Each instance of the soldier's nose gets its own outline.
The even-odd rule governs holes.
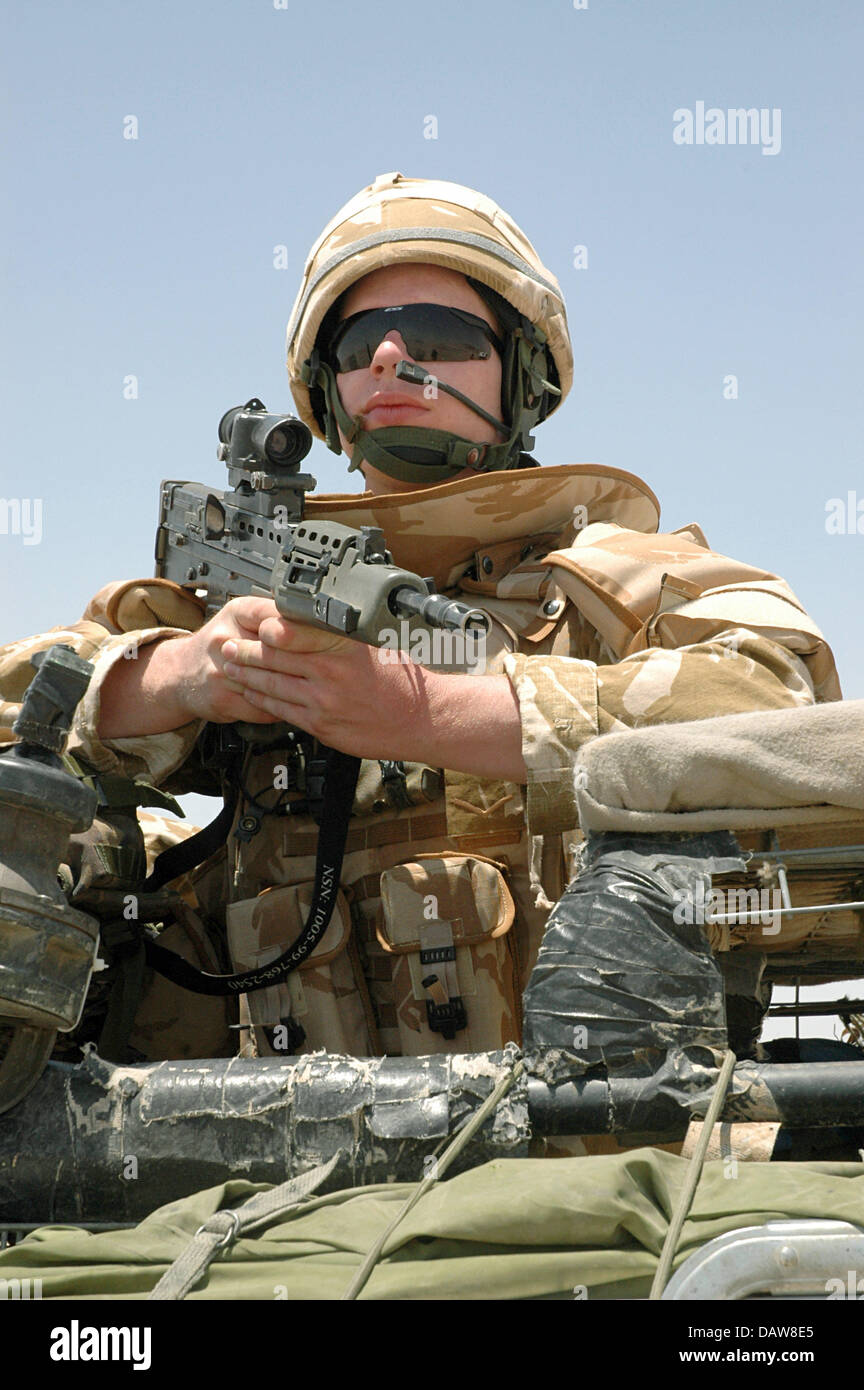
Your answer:
[[[379,344],[372,359],[371,365],[372,373],[381,378],[385,373],[395,374],[395,368],[401,360],[406,359],[411,360],[401,336],[398,332],[391,331]]]

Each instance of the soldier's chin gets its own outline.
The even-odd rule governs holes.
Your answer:
[[[359,466],[359,470],[363,475],[367,492],[373,495],[401,494],[423,489],[433,486],[432,482],[426,483],[408,482],[383,473],[364,459]]]

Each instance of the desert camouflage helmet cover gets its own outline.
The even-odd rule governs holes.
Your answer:
[[[572,385],[573,362],[564,304],[558,281],[540,260],[529,239],[493,200],[471,189],[449,182],[408,178],[397,172],[382,175],[348,202],[325,227],[310,252],[287,332],[287,366],[298,413],[318,438],[325,438],[321,418],[315,413],[303,367],[312,352],[325,314],[351,285],[378,268],[408,262],[424,262],[451,268],[493,289],[543,333],[557,373],[560,395],[549,397],[547,413],[556,407]]]

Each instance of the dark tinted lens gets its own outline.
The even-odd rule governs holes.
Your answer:
[[[329,356],[337,372],[348,372],[369,366],[380,343],[390,331],[398,331],[412,359],[418,362],[463,361],[489,358],[491,344],[500,345],[491,328],[480,318],[465,311],[435,304],[412,304],[363,311],[346,319],[338,326],[330,343]]]

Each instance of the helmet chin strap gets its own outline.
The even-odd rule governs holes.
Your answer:
[[[316,349],[312,354],[303,374],[311,385],[316,385],[323,391],[327,407],[326,418],[327,445],[335,452],[342,452],[337,427],[352,447],[349,472],[354,471],[364,459],[379,471],[400,481],[423,483],[443,482],[467,468],[482,472],[506,469],[517,462],[523,444],[522,433],[518,426],[512,429],[457,390],[447,386],[422,369],[404,360],[396,368],[397,377],[425,386],[433,379],[437,390],[443,390],[457,398],[494,426],[505,438],[503,442],[495,444],[472,441],[450,432],[417,426],[392,426],[369,431],[363,427],[364,415],[349,416],[341,399],[333,370],[328,363],[322,362]],[[521,413],[517,411],[514,418],[519,421]]]
[[[396,426],[366,431],[362,412],[349,417],[340,396],[334,371],[315,348],[301,368],[301,376],[308,386],[318,388],[325,397],[323,415],[327,446],[337,454],[343,451],[339,431],[352,448],[349,471],[355,471],[364,459],[376,470],[400,481],[415,483],[440,483],[467,469],[481,473],[516,468],[522,452],[530,452],[534,442],[531,431],[545,416],[548,398],[561,392],[549,381],[544,334],[524,318],[508,333],[502,364],[502,397],[513,424],[508,426],[455,388],[445,384],[420,367],[403,359],[396,367],[396,377],[425,387],[434,381],[435,389],[453,396],[492,425],[505,438],[499,443],[476,442],[447,431],[415,426]]]

